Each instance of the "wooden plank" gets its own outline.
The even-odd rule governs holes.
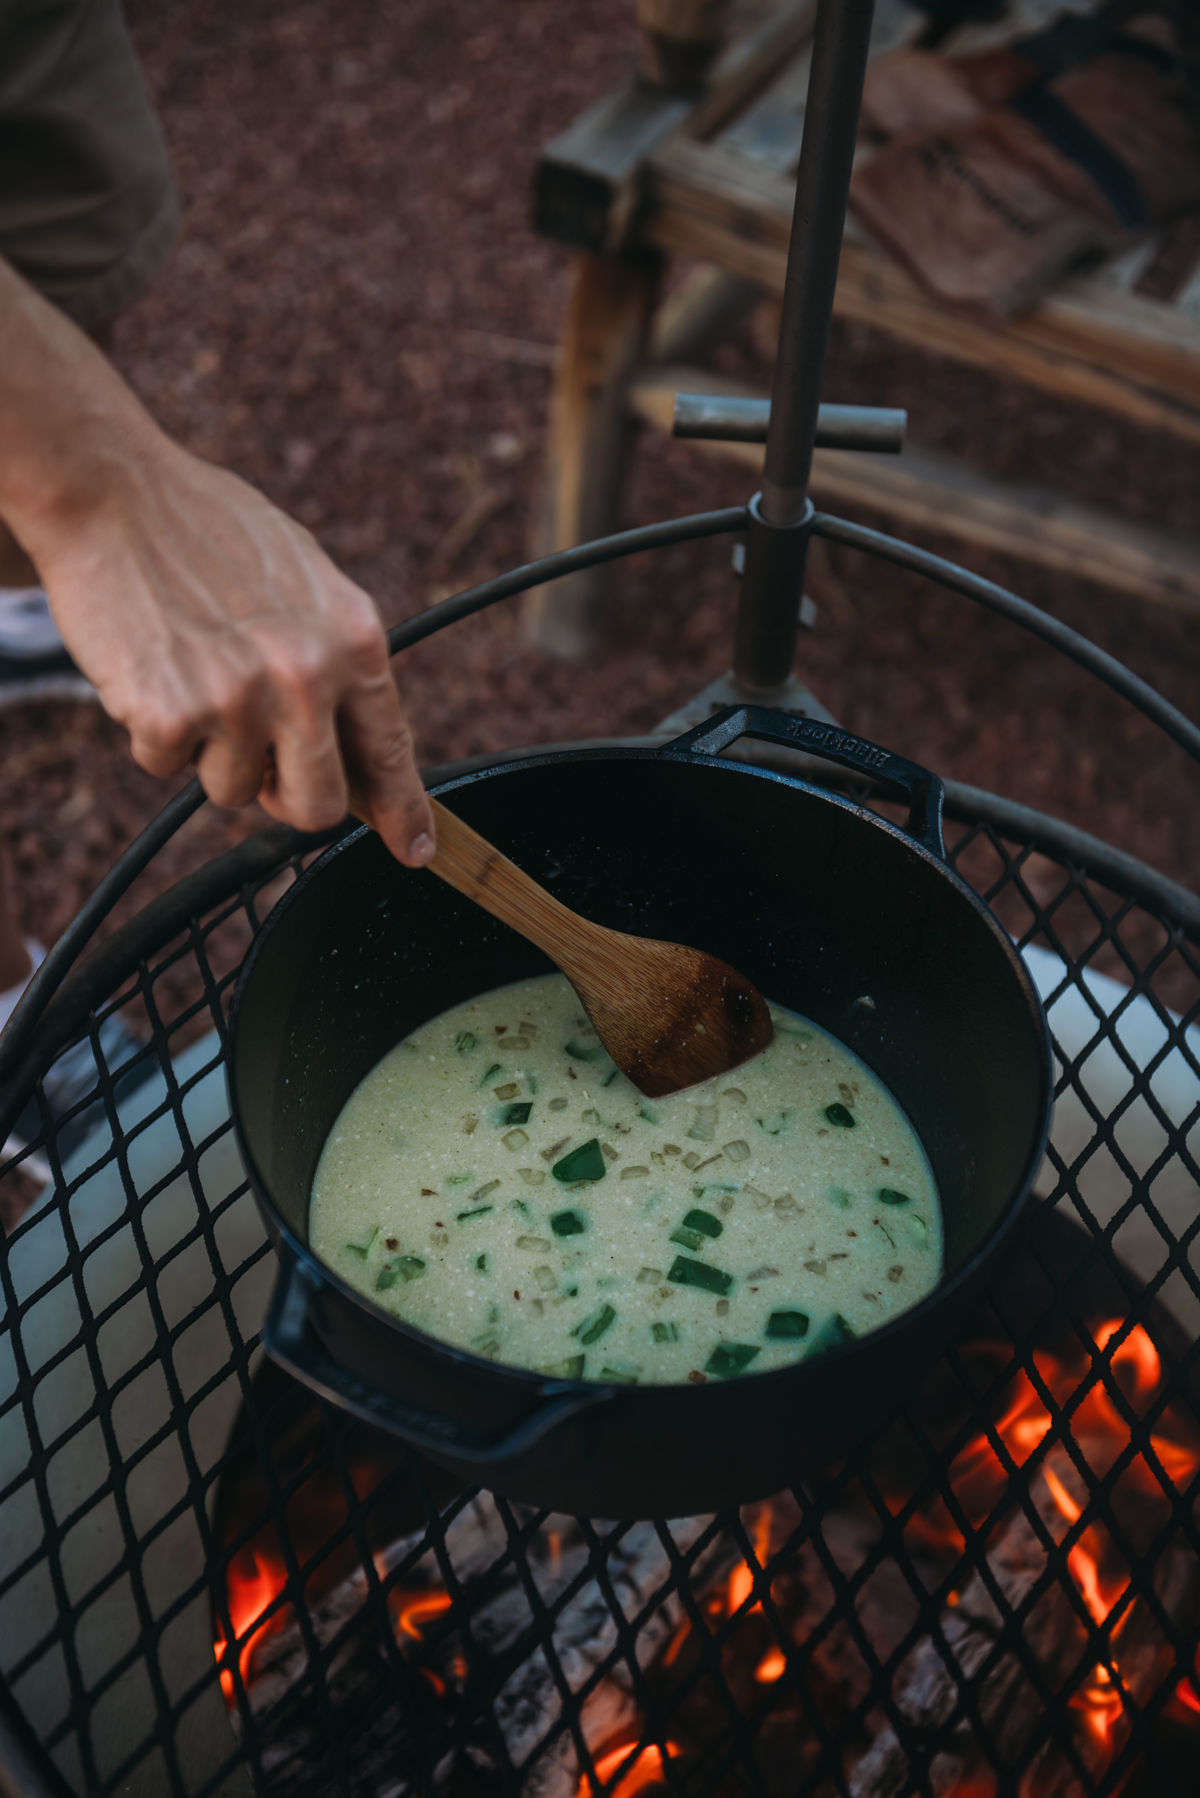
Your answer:
[[[1200,321],[1200,261],[1196,265],[1177,290],[1173,303],[1174,307],[1190,317]]]
[[[884,513],[904,523],[1012,555],[1178,611],[1200,615],[1200,541],[1089,508],[1040,486],[1004,482],[960,459],[909,444],[901,457],[819,450],[815,452],[812,480],[814,495],[823,502]],[[641,371],[629,387],[629,406],[642,421],[669,434],[676,392],[745,393],[741,385],[698,368],[676,367]],[[699,443],[694,447],[761,472],[763,451],[758,445]]]
[[[752,102],[722,130],[717,141],[723,149],[752,160],[775,173],[795,173],[801,145],[811,59],[811,44],[804,44],[786,62]],[[904,0],[878,0],[873,15],[869,60],[915,41],[927,27],[927,17]]]
[[[659,362],[692,362],[706,360],[745,314],[763,299],[762,286],[707,263],[691,271],[677,289],[662,303],[651,324],[650,359]]]
[[[701,136],[716,130],[745,105],[785,59],[812,34],[817,0],[791,0],[731,44],[717,59],[708,90],[698,99],[635,81],[604,97],[544,150],[534,176],[534,229],[567,245],[599,255],[616,253],[631,240],[641,202],[645,161],[655,145],[682,126]]]
[[[535,519],[531,552],[534,558],[602,536],[615,529],[621,486],[627,467],[632,429],[625,398],[629,379],[645,355],[657,288],[658,260],[652,253],[626,259],[577,256],[551,407],[548,451],[541,504]],[[605,570],[586,570],[526,594],[522,602],[523,629],[539,646],[566,660],[585,657],[599,636]]]
[[[1010,373],[1060,395],[1116,410],[1138,422],[1200,442],[1200,332],[1187,313],[1080,278],[1022,318],[1001,323],[933,303],[903,269],[859,232],[848,231],[842,254],[835,310],[947,356]],[[778,292],[782,291],[794,193],[793,182],[715,144],[700,144],[676,133],[651,157],[644,236],[662,249],[708,259]]]

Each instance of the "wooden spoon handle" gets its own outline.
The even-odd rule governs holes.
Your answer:
[[[438,839],[437,852],[426,866],[456,890],[539,946],[564,969],[574,961],[588,936],[610,934],[567,908],[439,801],[431,797]],[[363,822],[375,829],[369,801],[352,782],[350,786],[350,811]]]

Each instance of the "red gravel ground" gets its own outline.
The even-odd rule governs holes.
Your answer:
[[[556,338],[568,280],[568,256],[529,230],[529,183],[539,147],[629,70],[635,53],[630,0],[378,0],[368,7],[325,0],[128,0],[128,18],[162,116],[189,214],[186,235],[150,292],[119,321],[115,360],[166,428],[199,453],[238,470],[299,517],[376,597],[389,623],[523,558],[550,383],[547,353]],[[953,776],[1021,798],[1108,837],[1183,881],[1200,885],[1200,850],[1192,825],[1200,777],[1137,713],[1009,625],[903,575],[834,551],[816,632],[802,641],[801,672],[844,723]],[[582,669],[559,666],[523,646],[509,605],[459,627],[404,658],[398,674],[426,762],[537,739],[645,730],[727,664],[734,594],[726,545],[691,546],[625,566],[615,585],[608,648]],[[1177,527],[1194,524],[1200,452],[987,375],[901,349],[860,328],[836,331],[827,397],[907,404],[915,440]],[[0,827],[14,856],[25,925],[50,942],[116,854],[167,795],[129,761],[122,734],[92,707],[51,705],[0,714]],[[992,555],[964,558],[1091,635],[1194,714],[1199,656],[1193,622]],[[630,523],[746,498],[745,472],[703,460],[690,446],[643,439],[626,503]],[[206,810],[140,887],[142,898],[264,820]],[[721,358],[764,382],[761,324],[750,323]]]

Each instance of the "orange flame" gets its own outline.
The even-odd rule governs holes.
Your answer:
[[[655,1744],[648,1744],[629,1760],[630,1752],[636,1745],[636,1738],[603,1752],[594,1761],[596,1780],[605,1785],[617,1774],[612,1790],[621,1792],[621,1798],[630,1798],[644,1786],[659,1779],[665,1760],[680,1752],[678,1744],[668,1741],[665,1752]],[[586,1776],[577,1787],[576,1798],[589,1798],[600,1788]]]
[[[726,1596],[726,1615],[732,1615],[751,1596],[754,1584],[754,1573],[748,1562],[744,1558],[735,1568],[728,1581]],[[756,1523],[753,1551],[760,1568],[764,1566],[769,1558],[772,1515],[770,1505],[763,1505]],[[757,1602],[750,1609],[748,1616],[761,1609],[761,1604]]]
[[[242,1553],[249,1561],[251,1572],[242,1571],[236,1560],[230,1564],[227,1576],[227,1595],[230,1618],[238,1651],[237,1662],[243,1685],[247,1684],[251,1660],[256,1644],[263,1638],[281,1627],[287,1609],[283,1606],[264,1623],[258,1624],[286,1583],[286,1572],[281,1565],[251,1548]],[[222,1623],[218,1619],[214,1647],[221,1689],[228,1705],[235,1704],[235,1686],[232,1670],[228,1664],[227,1644]]]
[[[415,1598],[405,1601],[405,1594],[398,1592],[389,1595],[394,1614],[397,1633],[419,1642],[423,1639],[423,1626],[448,1609],[452,1602],[450,1594],[442,1588],[427,1591]]]

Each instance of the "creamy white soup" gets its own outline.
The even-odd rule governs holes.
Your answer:
[[[804,1018],[773,1006],[774,1043],[735,1072],[665,1099],[647,1100],[616,1070],[561,974],[502,987],[449,1010],[402,1041],[358,1084],[329,1135],[314,1181],[309,1236],[316,1254],[375,1303],[439,1339],[499,1362],[562,1377],[622,1383],[704,1382],[777,1368],[865,1334],[921,1300],[938,1282],[942,1264],[942,1219],[931,1168],[910,1123],[884,1086],[847,1047]]]

